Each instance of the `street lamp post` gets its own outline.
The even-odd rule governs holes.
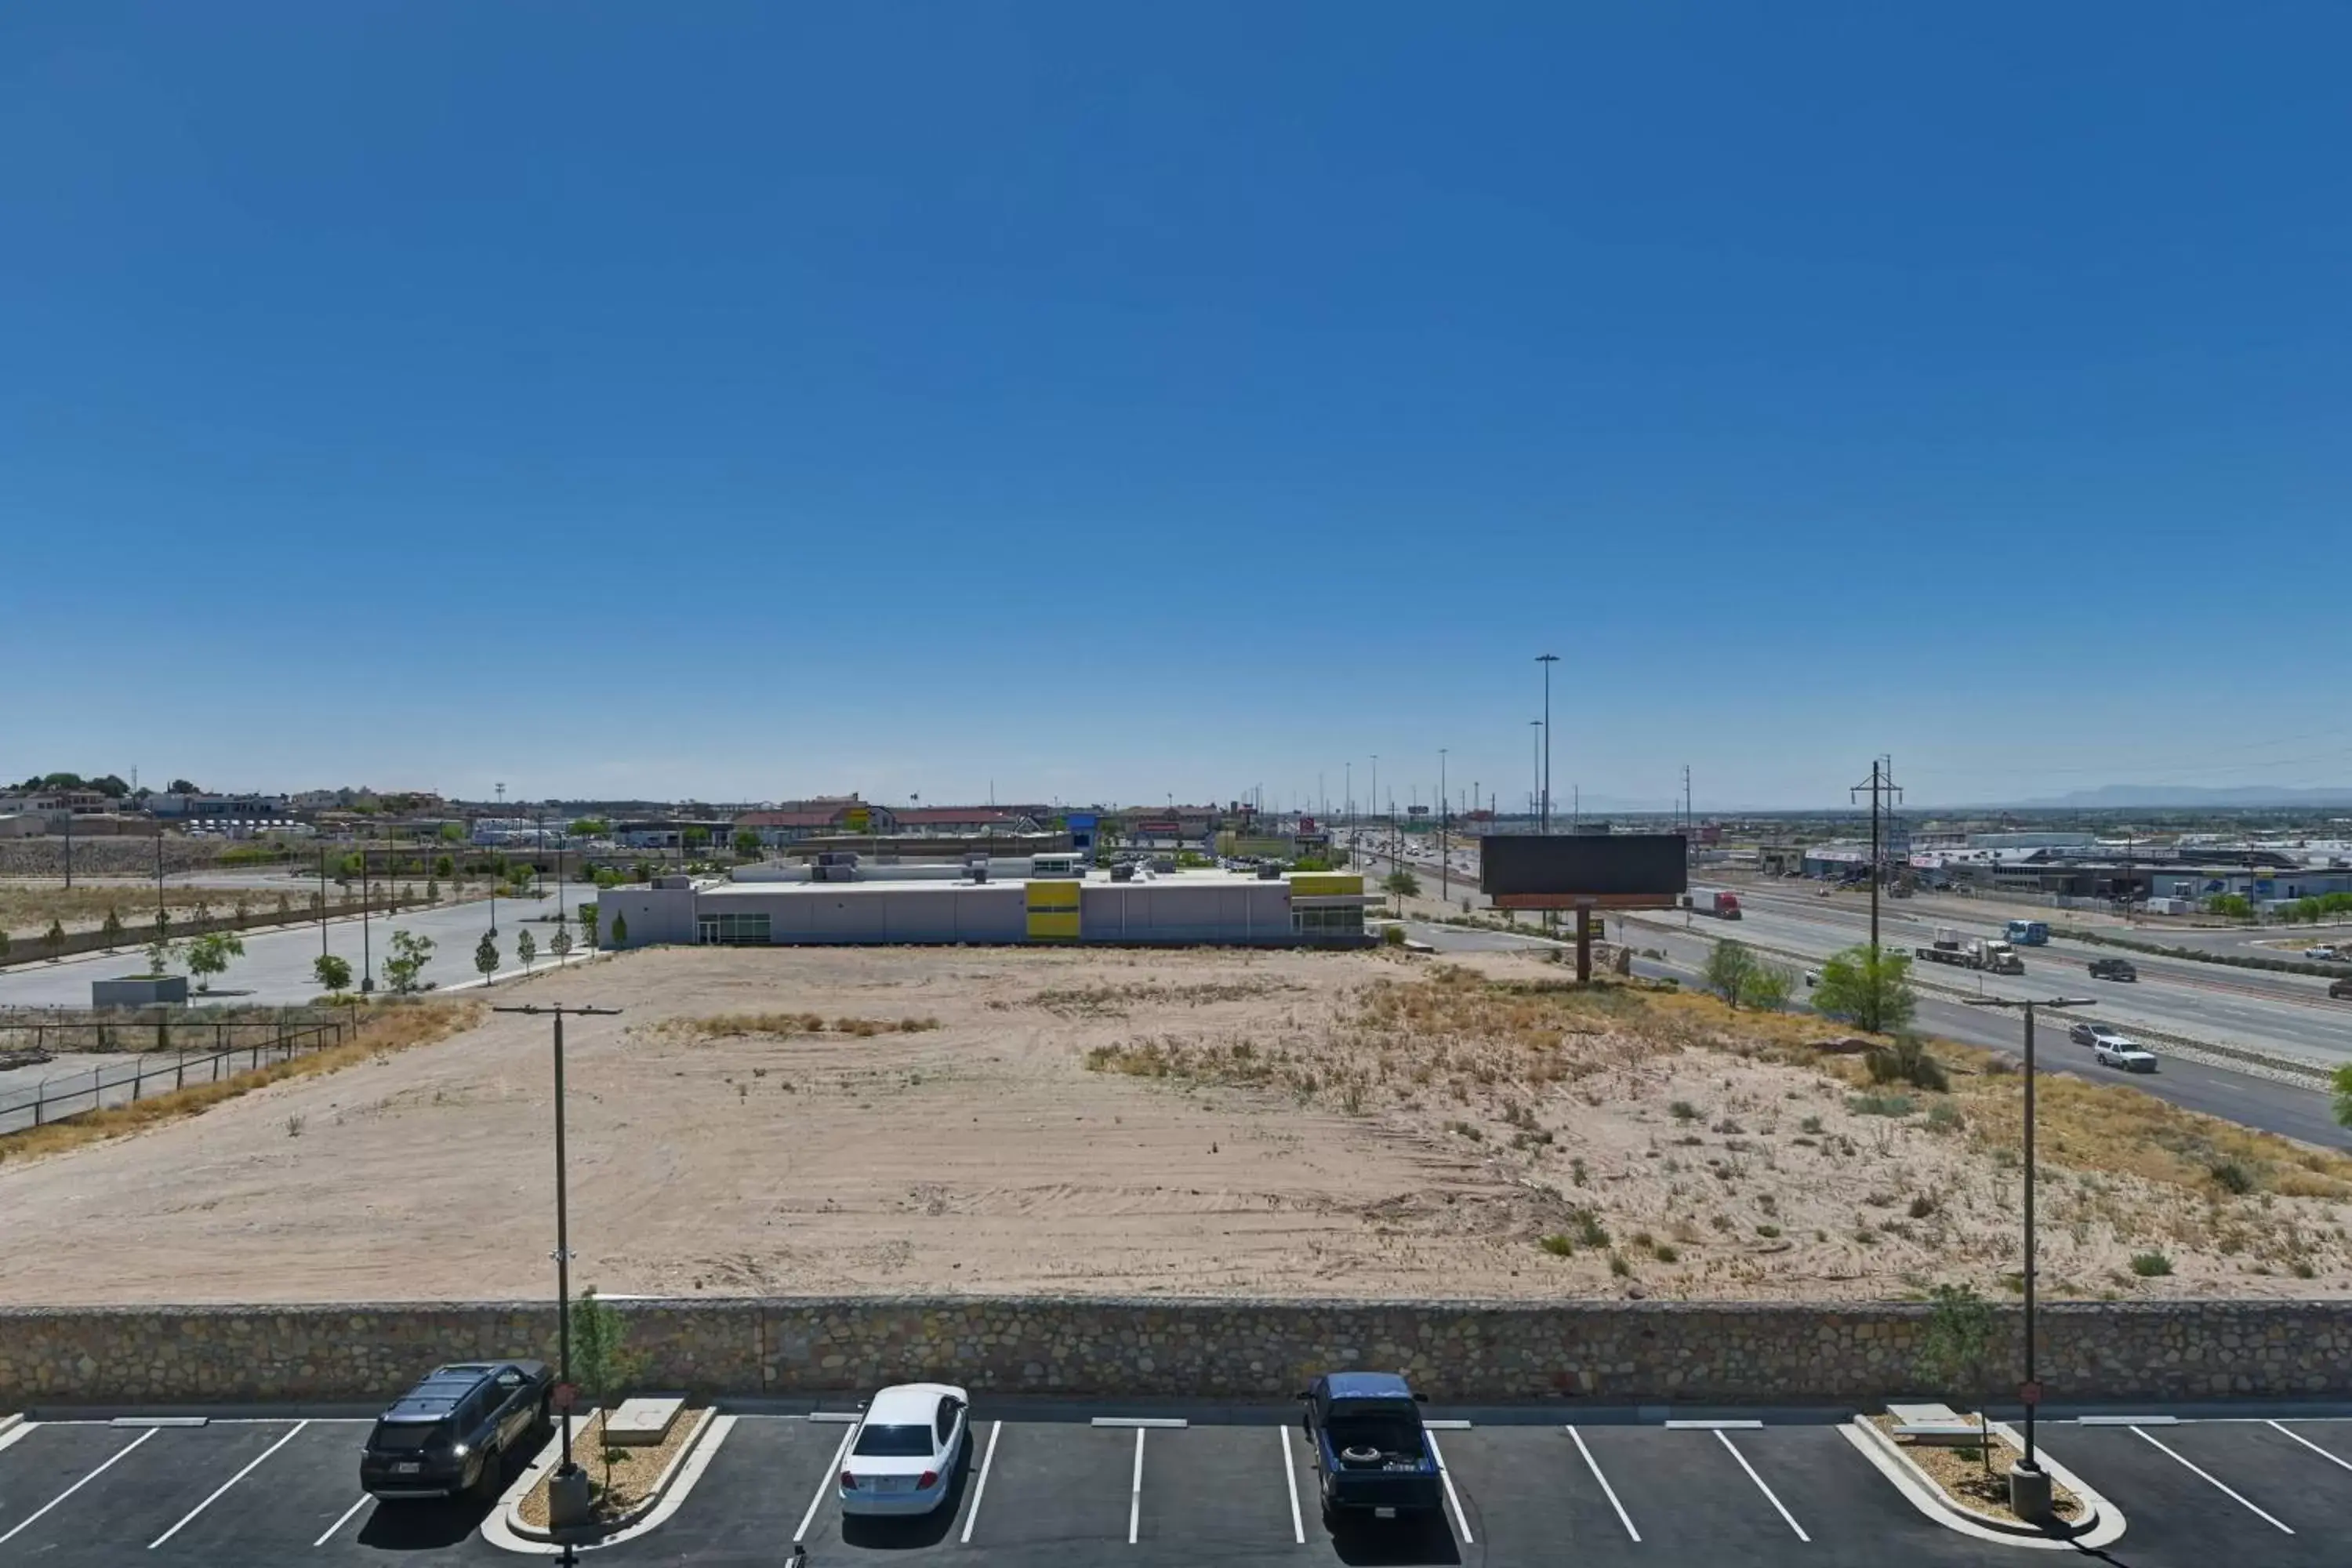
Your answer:
[[[552,1256],[557,1265],[559,1353],[558,1381],[563,1392],[562,1424],[562,1460],[551,1482],[549,1503],[551,1527],[560,1529],[586,1523],[591,1503],[588,1478],[573,1458],[571,1406],[573,1399],[570,1368],[568,1202],[565,1132],[565,1095],[563,1026],[564,1016],[618,1016],[619,1008],[533,1004],[494,1007],[497,1012],[552,1016],[556,1226],[556,1247]]]
[[[1531,819],[1538,817],[1541,795],[1542,751],[1542,720],[1538,718],[1529,720],[1531,733],[1531,787],[1529,800]]]
[[[1549,692],[1552,665],[1559,661],[1559,656],[1548,653],[1536,658],[1543,668],[1544,704],[1542,724],[1543,760],[1540,786],[1540,831],[1549,834],[1550,748],[1550,700]]]
[[[1450,902],[1450,847],[1448,832],[1448,799],[1446,786],[1446,763],[1448,748],[1440,748],[1441,783],[1438,804],[1441,865],[1441,903]]]
[[[2095,998],[2017,999],[1986,997],[1969,999],[1968,1005],[1997,1008],[2016,1007],[2023,1012],[2023,1264],[2022,1270],[2023,1340],[2023,1377],[2018,1392],[2024,1408],[2023,1455],[2010,1473],[2011,1510],[2021,1519],[2045,1523],[2053,1518],[2051,1477],[2037,1463],[2035,1414],[2042,1395],[2036,1371],[2037,1246],[2036,1221],[2035,1022],[2037,1010],[2062,1010],[2095,1005]]]

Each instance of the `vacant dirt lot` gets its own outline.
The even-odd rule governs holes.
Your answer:
[[[1489,1296],[1894,1297],[1958,1279],[1999,1297],[2017,1260],[2016,1082],[1965,1051],[1943,1050],[1950,1092],[1868,1084],[1859,1058],[1818,1052],[1793,1020],[1728,1018],[1715,1002],[1627,990],[1562,992],[1557,967],[1496,955],[1473,968],[1374,953],[1095,952],[986,950],[649,950],[501,988],[490,1000],[596,1002],[626,1013],[568,1026],[574,1279],[610,1292],[970,1291]],[[321,1077],[277,1084],[177,1124],[40,1160],[0,1158],[0,1299],[11,1303],[462,1298],[545,1293],[552,1232],[549,1023],[500,1015],[457,1037]],[[2127,1089],[2060,1081],[2045,1091],[2044,1270],[2054,1294],[2352,1294],[2352,1162],[2188,1117]]]

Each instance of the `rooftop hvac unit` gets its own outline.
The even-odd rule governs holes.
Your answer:
[[[988,864],[984,861],[975,861],[969,868],[971,879],[975,884],[987,884],[990,876]]]
[[[1283,874],[1283,868],[1276,862],[1265,862],[1256,867],[1256,879],[1262,880],[1279,880]]]
[[[1110,868],[1110,878],[1113,882],[1130,882],[1134,879],[1135,867],[1131,862],[1118,862]]]

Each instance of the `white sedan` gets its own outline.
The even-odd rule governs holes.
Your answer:
[[[845,1447],[836,1494],[845,1515],[906,1515],[929,1513],[947,1500],[967,1438],[968,1394],[961,1387],[935,1384],[909,1384],[882,1389],[870,1403]]]
[[[2100,1041],[2095,1047],[2095,1058],[2101,1065],[2133,1071],[2155,1072],[2158,1059],[2153,1052],[2126,1037],[2112,1036]]]

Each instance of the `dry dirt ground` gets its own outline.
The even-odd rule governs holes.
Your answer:
[[[573,1277],[610,1293],[923,1291],[1499,1297],[1886,1298],[1964,1280],[1998,1298],[2017,1261],[2016,1079],[1954,1047],[1949,1094],[1869,1087],[1860,1058],[1811,1049],[1816,1025],[1727,1016],[1711,1000],[1622,988],[1564,992],[1557,967],[1507,954],[1464,965],[1388,953],[681,948],[637,952],[501,988],[489,1000],[610,1004],[626,1012],[567,1028]],[[41,1159],[0,1159],[0,1301],[17,1303],[469,1299],[544,1294],[552,1237],[550,1036],[547,1019],[499,1015],[446,1041],[262,1089],[172,1125]],[[2053,1295],[2352,1294],[2352,1162],[2185,1115],[2126,1088],[2058,1080],[2045,1089],[2044,1276]]]

